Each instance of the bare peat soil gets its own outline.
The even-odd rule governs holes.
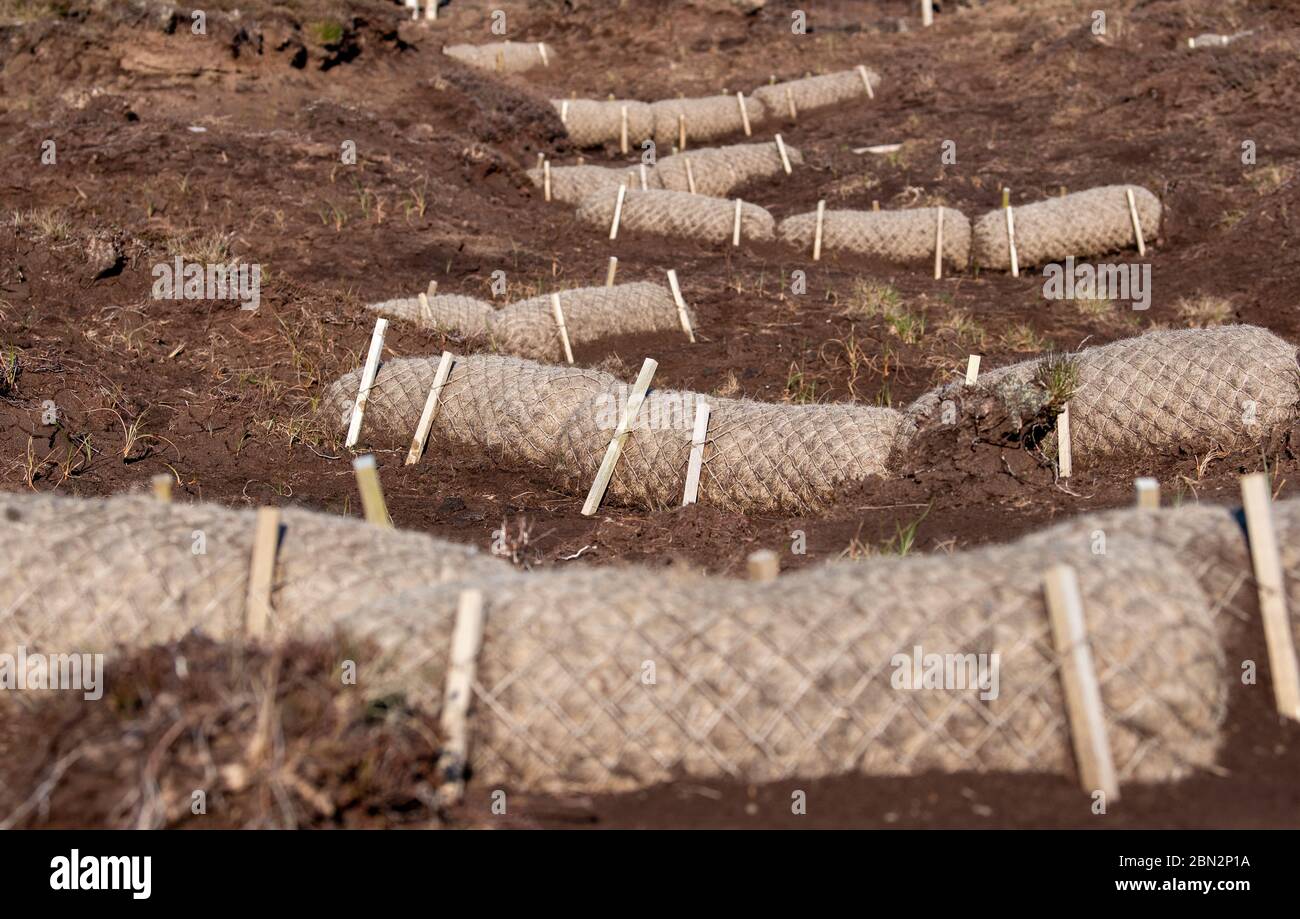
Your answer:
[[[177,498],[244,506],[290,503],[359,517],[351,463],[314,412],[323,388],[363,359],[373,321],[362,304],[426,288],[490,298],[493,271],[507,273],[506,301],[603,279],[608,256],[618,255],[620,280],[657,279],[674,267],[698,319],[699,344],[673,336],[632,336],[577,349],[577,362],[633,377],[644,356],[660,361],[655,385],[759,399],[904,405],[981,354],[984,368],[1160,329],[1245,321],[1300,342],[1294,306],[1300,255],[1291,207],[1300,203],[1300,5],[1161,0],[1113,6],[1104,36],[1092,33],[1091,10],[1072,2],[945,4],[934,28],[921,31],[911,1],[770,3],[750,15],[728,0],[453,2],[435,23],[414,22],[396,1],[207,2],[206,35],[194,35],[187,12],[154,2],[0,0],[0,488],[93,496],[144,488],[153,474],[174,475]],[[808,161],[788,179],[756,183],[739,194],[783,217],[827,206],[888,208],[941,201],[974,217],[997,205],[1004,185],[1018,204],[1107,183],[1141,183],[1162,197],[1166,219],[1148,251],[1153,293],[1149,310],[1118,303],[1044,300],[1040,274],[960,273],[935,281],[923,270],[747,243],[738,250],[621,234],[616,244],[577,223],[566,205],[544,203],[524,174],[542,152],[558,164],[635,162],[637,153],[571,149],[548,99],[562,96],[660,98],[738,90],[862,63],[883,75],[878,97],[755,129],[755,141],[779,131]],[[522,565],[681,564],[735,574],[754,548],[778,549],[784,568],[897,550],[913,531],[912,551],[945,551],[1011,538],[1083,511],[1131,504],[1134,476],[1159,477],[1166,501],[1236,502],[1239,474],[1268,467],[1289,495],[1298,471],[1289,437],[1252,452],[1076,460],[1068,484],[1029,454],[951,442],[909,475],[861,484],[825,513],[796,517],[742,516],[699,506],[648,512],[608,506],[591,520],[541,472],[438,449],[409,469],[398,451],[376,453],[395,524],[486,547],[505,520]],[[800,825],[1093,825],[1086,801],[1061,777],[920,777],[904,780],[835,779],[809,784],[809,816],[788,818],[789,788],[671,787],[619,799],[527,804],[521,824]],[[1107,825],[1297,824],[1300,804],[1268,776],[1294,774],[1295,735],[1270,723],[1265,702],[1241,701],[1240,768],[1170,789],[1133,789]],[[237,259],[263,266],[261,306],[251,312],[230,301],[153,300],[153,267],[178,257],[209,262]],[[505,10],[511,39],[550,42],[557,57],[549,68],[505,76],[473,70],[439,54],[443,44],[490,41],[491,9]],[[396,322],[384,357],[435,354],[459,343]],[[1188,50],[1189,35],[1255,30],[1226,49]],[[795,7],[808,10],[809,34],[791,34]],[[854,148],[902,142],[890,156],[853,153]],[[807,293],[791,293],[790,272],[807,272]],[[940,162],[944,141],[955,143],[956,164]],[[459,821],[479,824],[474,796]],[[796,530],[805,534],[806,554],[790,552]],[[350,140],[357,164],[340,162]]]

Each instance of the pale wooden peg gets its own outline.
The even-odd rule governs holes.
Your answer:
[[[606,287],[612,287],[614,284],[618,263],[618,258],[612,255],[609,259],[607,272]]]
[[[920,0],[921,8],[921,17],[923,27],[928,27],[933,25],[933,11],[932,0]]]
[[[880,207],[879,200],[873,198],[872,205],[872,212],[880,212]]]
[[[739,247],[741,238],[742,200],[738,198],[735,203],[733,234],[733,247]]]
[[[1250,550],[1260,604],[1276,706],[1280,715],[1300,721],[1300,671],[1288,610],[1284,575],[1273,516],[1270,480],[1266,473],[1254,473],[1241,477],[1241,488]]]
[[[1006,217],[1006,225],[1009,248],[1010,269],[1013,277],[1019,277],[1018,255],[1015,238],[1014,215],[1013,209],[1009,204],[1010,189],[1003,188],[1003,207]]]
[[[617,192],[616,205],[613,216],[609,238],[612,242],[617,239],[618,231],[621,218],[621,214],[627,189],[625,184],[619,184]]]
[[[747,558],[747,571],[750,580],[758,582],[772,582],[778,579],[780,568],[779,556],[773,551],[768,549],[763,549],[750,553]]]
[[[1146,252],[1145,242],[1140,220],[1135,201],[1134,193],[1132,187],[1126,187],[1125,191],[1127,202],[1134,231],[1138,250],[1140,257],[1144,257]]]
[[[874,94],[867,71],[864,65],[858,65],[857,70],[859,73],[866,89],[867,94],[870,99],[874,99]]]
[[[392,522],[387,511],[374,456],[368,454],[354,459],[353,466],[361,498],[365,519],[373,525],[391,528]]]
[[[1137,507],[1147,509],[1157,509],[1160,505],[1160,487],[1157,479],[1150,477],[1140,477],[1135,480],[1136,502]]]
[[[621,153],[625,155],[629,152],[629,138],[628,115],[628,108],[626,104],[621,107],[620,149]]]
[[[158,473],[151,478],[153,495],[159,501],[166,504],[172,500],[172,489],[174,478],[172,474],[168,473]]]
[[[969,356],[965,379],[965,385],[974,385],[978,378],[981,359],[981,355],[973,354]]]
[[[621,453],[622,447],[634,424],[657,367],[657,361],[646,358],[623,410],[620,421],[584,503],[582,514],[587,517],[595,514],[605,493]]]
[[[573,364],[574,360],[559,294],[552,293],[551,298],[553,315],[556,322],[567,364]]]
[[[570,100],[566,99],[562,100],[560,116],[562,122],[567,128],[567,119]]]
[[[675,269],[668,269],[667,275],[673,298],[676,305],[683,330],[687,335],[690,343],[695,343],[696,339],[692,327],[687,306],[681,293]]]
[[[935,245],[934,268],[934,279],[942,279],[943,231],[944,213],[942,205],[936,208],[936,228]]]
[[[678,145],[679,151],[683,152],[686,150],[687,140],[686,122],[684,113],[678,113]]]
[[[775,133],[775,141],[782,164],[783,169],[786,175],[792,175],[792,167],[781,135]]]
[[[449,352],[443,351],[429,392],[404,464],[409,465],[415,464],[421,459],[426,446],[431,427],[440,404],[441,393],[449,376],[453,361],[453,355]]]
[[[707,438],[708,423],[711,410],[708,403],[697,400],[692,439],[692,447],[689,458],[682,505],[686,506],[696,503],[698,496],[698,489],[702,468],[703,454]]]
[[[364,413],[378,371],[388,319],[379,318],[374,328],[366,362],[364,366],[357,397],[355,402],[345,446],[350,449],[356,445],[359,440]]]
[[[751,126],[744,98],[743,93],[738,91],[736,95],[740,110],[744,132],[746,136],[752,136]]]
[[[797,110],[791,87],[787,86],[786,85],[785,92],[789,114],[792,121],[797,121]]]
[[[648,178],[646,165],[643,162],[639,167],[639,173],[640,189],[644,191],[648,190]]]
[[[544,200],[548,202],[552,201],[552,187],[551,168],[549,160],[543,160],[544,189]]]
[[[1109,803],[1119,799],[1119,786],[1107,733],[1101,694],[1088,637],[1076,571],[1068,565],[1055,565],[1044,574],[1044,586],[1053,641],[1060,663],[1060,675],[1066,703],[1066,711],[1083,790],[1089,793],[1101,791]]]
[[[819,200],[816,211],[816,218],[813,253],[813,261],[820,261],[822,245],[825,208],[825,200]]]
[[[437,765],[437,772],[444,780],[437,793],[443,804],[453,805],[459,802],[463,795],[468,764],[469,748],[468,714],[477,673],[477,661],[482,645],[485,623],[484,595],[480,589],[471,588],[460,591],[451,641],[442,708],[439,725],[442,747]]]
[[[696,194],[696,185],[693,173],[692,165],[690,157],[686,155],[684,162],[688,185],[688,189],[691,194]]]
[[[544,67],[549,67],[549,58],[544,42],[537,42],[537,48]]]
[[[437,280],[430,280],[427,287],[426,294],[429,299],[436,295],[438,284]]]
[[[1072,448],[1069,403],[1066,403],[1057,417],[1058,459],[1059,474],[1060,478],[1069,478],[1072,474]]]
[[[274,507],[261,507],[257,512],[247,591],[245,618],[245,636],[252,640],[261,640],[266,636],[272,611],[271,598],[280,532],[280,510]]]
[[[417,298],[420,316],[425,325],[433,325],[433,315],[429,297],[426,293],[422,292],[417,295]]]

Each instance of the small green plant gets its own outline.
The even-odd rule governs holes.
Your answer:
[[[887,313],[886,322],[895,335],[906,344],[913,345],[918,344],[924,335],[926,322],[923,315],[915,314],[901,309]]]
[[[344,28],[341,22],[331,20],[327,20],[311,24],[309,31],[319,44],[325,45],[336,44],[342,40],[344,33]]]
[[[895,535],[884,544],[883,551],[887,554],[895,554],[901,557],[906,556],[915,548],[917,530],[930,511],[933,504],[927,504],[925,508],[917,518],[904,526],[895,523]]]
[[[1074,355],[1050,353],[1040,363],[1035,374],[1035,382],[1047,392],[1049,407],[1057,411],[1072,399],[1078,388],[1079,380],[1079,365]]]
[[[796,363],[791,363],[788,374],[785,393],[787,401],[797,404],[809,404],[816,402],[816,383],[806,379],[805,375]]]
[[[901,305],[901,298],[896,289],[889,285],[874,281],[860,281],[855,283],[851,294],[841,312],[843,316],[858,319],[869,319],[888,314]]]

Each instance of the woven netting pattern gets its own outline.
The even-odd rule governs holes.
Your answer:
[[[1070,257],[1084,258],[1136,247],[1136,238],[1125,191],[1132,188],[1145,242],[1155,240],[1160,226],[1162,209],[1159,199],[1147,189],[1137,186],[1111,185],[1074,193],[1014,208],[1014,224],[1018,265],[1023,267],[1040,265]],[[973,233],[973,259],[982,268],[1010,270],[1010,254],[1005,210],[999,209],[984,214],[975,221]]]
[[[640,189],[640,172],[637,166],[617,167],[606,167],[590,165],[551,167],[552,196],[554,200],[576,205],[586,198],[598,192],[614,193],[619,185],[626,185],[632,189]],[[537,188],[543,188],[545,179],[543,169],[536,168],[526,171],[529,178]],[[648,189],[661,187],[657,170],[651,167],[646,167],[646,181]]]
[[[867,100],[868,96],[859,71],[850,70],[767,85],[754,90],[753,96],[763,103],[770,117],[782,117],[788,114],[787,88],[793,98],[797,111],[801,112],[834,105],[851,100]],[[867,73],[873,92],[879,92],[880,75],[868,68]]]
[[[1264,440],[1278,433],[1294,419],[1300,396],[1300,376],[1294,347],[1267,330],[1251,326],[1228,326],[1211,329],[1158,331],[1081,351],[1071,357],[1078,369],[1077,389],[1069,404],[1075,464],[1086,464],[1091,456],[1119,453],[1171,452],[1182,448],[1200,454],[1214,448],[1229,450]],[[998,391],[1006,404],[1026,404],[1032,412],[1042,400],[1022,397],[1016,392],[1033,386],[1043,359],[1033,359],[980,375],[977,392]],[[969,398],[966,388],[956,383],[924,395],[905,411],[915,420],[934,417],[944,401]]]
[[[487,335],[493,321],[495,311],[489,303],[464,295],[436,295],[427,299],[428,307],[422,306],[418,297],[394,299],[368,304],[366,308],[382,316],[414,323],[437,331],[467,336]]]
[[[1013,543],[951,555],[830,564],[759,585],[676,570],[636,568],[526,573],[426,536],[382,530],[354,521],[286,509],[273,598],[272,638],[349,635],[379,650],[358,660],[364,692],[404,691],[411,699],[439,705],[457,596],[467,586],[482,590],[487,601],[486,629],[474,694],[472,761],[477,782],[548,791],[616,791],[687,776],[765,781],[837,774],[907,775],[925,771],[996,770],[1073,773],[1073,757],[1040,577],[1050,564],[1069,563],[1078,574],[1111,746],[1121,780],[1172,780],[1215,762],[1236,663],[1224,660],[1229,631],[1259,614],[1243,532],[1228,509],[1194,506],[1156,511],[1126,510],[1085,516]],[[83,500],[7,494],[0,501],[11,551],[0,560],[0,647],[87,652],[167,642],[194,629],[224,640],[241,634],[254,514],[134,498]],[[961,681],[919,692],[895,681],[918,645],[924,654],[998,654],[998,688]],[[1292,610],[1300,603],[1300,534],[1300,501],[1275,505]],[[199,531],[207,536],[204,554],[192,551]]]
[[[918,208],[898,211],[879,211],[828,210],[823,214],[823,252],[846,251],[880,257],[900,264],[933,262],[939,208]],[[961,211],[944,207],[943,212],[943,258],[946,263],[960,269],[965,268],[969,260],[971,228],[968,218]],[[816,212],[794,215],[782,221],[778,229],[780,239],[790,245],[810,252],[815,240]]]
[[[549,45],[545,45],[545,59],[538,43],[504,41],[478,45],[468,44],[444,46],[443,53],[471,66],[488,70],[500,69],[504,72],[519,72],[546,65],[555,59],[555,50]]]
[[[892,409],[852,405],[802,406],[705,397],[695,393],[653,390],[643,403],[605,496],[607,501],[659,507],[681,502],[697,400],[706,400],[712,409],[698,500],[738,511],[808,508],[828,503],[844,485],[883,472],[902,417]],[[482,355],[457,359],[442,393],[431,436],[456,449],[472,448],[506,461],[527,461],[553,470],[557,482],[575,495],[587,492],[628,400],[629,387],[612,376],[595,371],[546,366],[519,359]],[[384,363],[371,390],[362,437],[378,447],[408,445],[436,371],[436,359],[410,358]],[[359,371],[340,378],[326,393],[323,410],[344,426],[348,421],[360,382]]]
[[[561,116],[571,142],[578,147],[598,146],[608,142],[620,141],[622,126],[622,108],[627,107],[629,145],[639,149],[642,141],[654,136],[654,112],[649,104],[633,100],[598,100],[576,99],[572,100],[552,99],[552,105]]]
[[[734,201],[666,190],[629,190],[626,195],[620,219],[619,232],[642,232],[657,235],[728,243],[732,240],[735,211]],[[608,231],[611,225],[617,198],[616,192],[603,191],[586,198],[576,211],[579,221]],[[763,207],[744,202],[741,211],[741,241],[771,241],[775,234],[775,220]]]
[[[680,316],[670,290],[664,285],[646,282],[636,282],[606,287],[590,287],[558,291],[567,333],[572,345],[579,345],[614,335],[682,331]],[[535,359],[562,361],[565,357],[549,294],[509,305],[496,314],[492,329],[493,340],[501,351]],[[688,308],[687,314],[694,328],[694,317]]]
[[[659,187],[678,192],[690,191],[690,178],[694,179],[696,194],[723,197],[752,180],[777,177],[785,171],[775,143],[740,144],[714,148],[703,148],[659,158],[654,171]],[[804,158],[796,148],[786,145],[786,152],[793,168],[804,164]],[[686,162],[690,158],[690,173],[688,177]]]
[[[685,120],[688,147],[693,141],[708,140],[743,132],[744,126],[740,100],[733,95],[700,98],[666,99],[651,103],[654,128],[654,140],[658,146],[668,149],[679,140],[679,117]],[[744,96],[744,103],[751,129],[759,127],[766,119],[767,113],[762,102],[751,96]]]

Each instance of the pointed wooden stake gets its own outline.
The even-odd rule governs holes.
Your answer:
[[[373,525],[390,528],[393,526],[387,511],[374,456],[367,454],[354,459],[353,464],[362,503],[365,519]]]
[[[551,298],[553,315],[557,325],[567,364],[573,365],[574,360],[560,299],[559,293],[552,293]]]
[[[629,152],[629,145],[628,108],[626,104],[621,107],[620,149],[621,153],[625,155]]]
[[[1146,250],[1141,224],[1136,206],[1133,189],[1128,186],[1125,190],[1128,206],[1135,235],[1139,256],[1144,258]]]
[[[411,444],[404,465],[413,465],[421,459],[427,443],[428,437],[440,403],[441,392],[449,376],[453,361],[453,355],[449,352],[443,351],[429,392]]]
[[[691,160],[688,156],[684,158],[684,162],[688,185],[688,189],[691,194],[696,194],[696,185],[693,173]]]
[[[151,480],[153,494],[156,499],[163,503],[169,503],[172,499],[172,489],[174,478],[172,474],[168,473],[160,473],[153,476]]]
[[[979,371],[981,356],[977,354],[973,354],[969,356],[965,379],[965,385],[974,385],[977,380]]]
[[[707,438],[708,423],[711,409],[708,403],[697,400],[692,440],[692,447],[689,458],[682,505],[686,506],[696,503],[702,467],[703,454]]]
[[[813,261],[819,261],[822,247],[824,216],[825,214],[825,200],[819,200],[816,211],[816,220],[813,251]]]
[[[775,133],[775,141],[782,164],[783,169],[786,175],[792,175],[792,167],[781,135]]]
[[[741,237],[742,200],[738,198],[735,203],[734,221],[733,230],[733,247],[740,247]]]
[[[552,190],[551,169],[549,160],[545,160],[543,163],[544,187],[544,200],[548,202],[552,201]]]
[[[381,318],[376,321],[366,362],[364,366],[357,397],[355,402],[345,446],[350,449],[356,445],[360,435],[364,413],[378,370],[384,337],[388,323],[387,319]]]
[[[670,289],[676,305],[683,330],[687,335],[691,344],[696,342],[691,324],[687,307],[680,290],[677,275],[674,269],[669,269],[667,273]]]
[[[588,493],[582,512],[583,516],[591,516],[596,513],[607,489],[621,452],[623,444],[632,429],[657,367],[656,360],[646,358],[624,408],[617,428],[610,442],[596,477]]]
[[[935,241],[934,274],[934,279],[942,279],[943,232],[943,224],[944,216],[943,207],[939,206],[936,210],[936,232]]]
[[[744,132],[747,137],[752,135],[751,126],[744,98],[743,93],[738,91],[736,95],[740,110]]]
[[[779,558],[775,552],[767,549],[751,552],[747,558],[747,568],[749,579],[758,582],[772,582],[778,580],[780,569]]]
[[[615,255],[609,258],[606,282],[606,287],[611,287],[614,285],[618,263],[618,259]]]
[[[463,796],[468,765],[469,745],[468,715],[477,671],[477,661],[482,644],[485,624],[484,594],[478,589],[471,588],[460,591],[451,642],[440,723],[442,746],[437,765],[437,771],[442,780],[437,793],[441,803],[448,806],[457,804]]]
[[[797,121],[797,111],[795,102],[793,96],[792,89],[788,86],[786,86],[785,91],[789,114],[792,121]]]
[[[678,146],[680,152],[684,152],[687,147],[687,137],[686,122],[684,113],[678,113]]]
[[[1275,701],[1279,714],[1300,721],[1300,671],[1287,605],[1286,587],[1273,517],[1270,480],[1266,473],[1255,473],[1241,477],[1241,488],[1252,562],[1258,590]]]
[[[1160,487],[1157,479],[1149,477],[1140,477],[1135,480],[1136,500],[1137,507],[1147,509],[1157,509],[1160,505]]]
[[[1058,463],[1059,478],[1069,478],[1072,474],[1072,448],[1069,403],[1066,403],[1057,417]]]
[[[857,69],[865,86],[867,94],[870,99],[874,99],[874,94],[867,71],[864,65],[858,65]]]
[[[612,242],[617,239],[623,206],[627,189],[625,184],[619,184],[617,193],[616,204],[613,216],[609,238]]]

